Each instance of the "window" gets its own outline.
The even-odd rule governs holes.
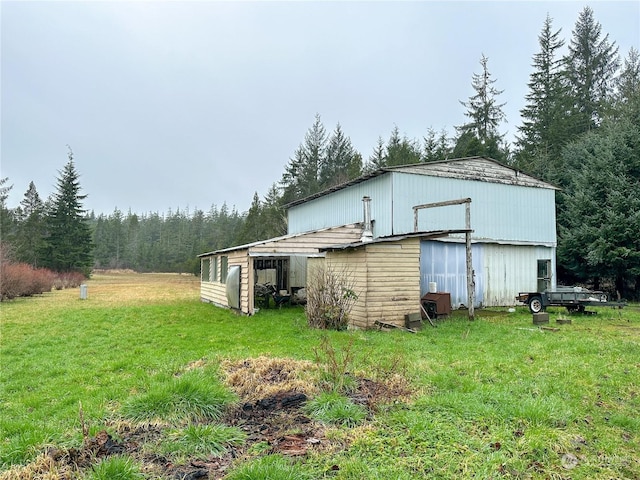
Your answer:
[[[214,281],[218,281],[218,257],[213,257],[212,260],[212,270],[211,281],[216,282]]]
[[[537,288],[540,293],[546,290],[551,288],[551,260],[545,259],[538,259],[537,262]]]
[[[203,258],[201,262],[201,281],[205,282],[209,282],[210,280],[210,267],[211,267],[209,258]]]
[[[226,256],[221,256],[220,259],[220,282],[222,283],[226,283],[227,274],[228,270],[228,257]]]

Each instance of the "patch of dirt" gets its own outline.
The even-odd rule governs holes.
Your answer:
[[[299,456],[306,454],[309,449],[320,444],[324,437],[323,428],[304,414],[302,408],[308,398],[306,394],[288,391],[255,401],[247,402],[228,412],[223,423],[240,428],[247,434],[247,447],[261,443],[265,445],[265,453],[279,453],[284,455]]]
[[[236,459],[258,454],[278,453],[287,456],[302,457],[312,450],[339,448],[326,438],[324,426],[308,417],[302,409],[309,398],[320,391],[308,374],[317,367],[310,362],[260,357],[241,361],[223,363],[223,370],[227,376],[226,383],[239,394],[241,401],[227,411],[219,423],[239,428],[247,434],[246,440],[241,447],[233,447],[220,457],[211,456],[205,460],[192,459],[182,464],[175,464],[168,458],[145,451],[145,445],[154,443],[162,438],[166,427],[155,425],[133,425],[126,423],[113,424],[116,439],[105,430],[92,437],[87,437],[81,448],[60,449],[52,447],[34,463],[25,467],[17,467],[0,475],[0,480],[13,480],[64,479],[75,478],[77,472],[88,469],[101,460],[113,455],[127,454],[143,465],[144,472],[150,478],[190,480],[201,479],[222,479]],[[355,378],[355,388],[350,396],[354,402],[367,407],[373,416],[379,403],[385,403],[410,395],[405,380],[379,382],[371,379]],[[195,362],[187,368],[198,368],[201,362]]]

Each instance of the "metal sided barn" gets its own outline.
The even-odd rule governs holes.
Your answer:
[[[449,292],[453,309],[467,304],[467,283],[465,231],[471,230],[471,246],[473,275],[475,286],[474,307],[515,305],[515,296],[521,291],[539,291],[556,286],[556,240],[555,187],[489,158],[473,157],[386,168],[288,205],[288,228],[290,234],[357,222],[363,218],[363,198],[367,197],[365,204],[370,203],[371,245],[334,245],[323,250],[329,263],[348,264],[356,276],[362,291],[355,292],[368,298],[376,282],[399,285],[412,284],[406,288],[388,289],[387,294],[378,292],[377,307],[367,304],[366,315],[356,309],[351,317],[367,326],[380,315],[389,316],[388,312],[408,298],[416,312],[418,298],[428,292],[430,284],[436,284],[438,291]],[[363,277],[364,273],[379,269],[384,263],[384,275],[377,280],[371,275]],[[428,204],[446,204],[435,208],[415,208]],[[469,204],[448,204],[460,199],[469,199]],[[470,219],[470,227],[465,223],[467,213]]]
[[[355,242],[362,236],[362,224],[358,222],[353,224],[288,235],[267,240],[220,250],[199,255],[201,266],[201,280],[200,295],[202,301],[233,309],[243,314],[252,315],[256,310],[255,288],[257,284],[271,283],[278,292],[283,291],[291,293],[306,286],[307,259],[325,254],[320,254],[320,248],[330,245]]]

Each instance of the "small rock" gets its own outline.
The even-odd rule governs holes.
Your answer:
[[[565,453],[561,458],[562,465],[564,469],[570,470],[576,467],[579,463],[578,459],[574,454],[570,453]]]

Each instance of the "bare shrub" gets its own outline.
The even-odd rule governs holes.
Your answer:
[[[0,263],[0,296],[3,301],[12,299],[22,295],[27,290],[29,281],[28,276],[24,273],[28,273],[29,267],[23,264],[20,264],[5,262]]]
[[[307,304],[305,309],[309,326],[321,329],[343,330],[347,328],[349,320],[349,314],[358,297],[354,290],[355,280],[344,270],[338,273],[331,266],[316,267],[310,271],[310,275],[307,281]]]
[[[35,268],[28,264],[15,262],[12,257],[10,249],[7,244],[0,244],[0,301],[4,301],[19,297],[26,297],[41,294],[45,292],[50,292],[53,288],[60,289],[64,288],[77,287],[85,280],[85,276],[81,272],[59,273],[57,274],[48,269],[42,268]]]
[[[0,265],[0,300],[7,300],[19,297],[29,296],[41,294],[52,289],[54,277],[52,272],[46,269],[35,269],[28,264],[18,263],[2,262]]]
[[[323,374],[322,379],[328,391],[344,392],[351,389],[350,379],[353,380],[353,377],[349,377],[349,373],[353,370],[355,353],[354,344],[354,337],[350,338],[348,343],[343,348],[336,348],[326,335],[321,338],[320,346],[313,348],[316,363],[323,369]]]
[[[57,290],[60,290],[68,288],[75,288],[80,286],[86,279],[85,275],[79,272],[64,272],[60,273],[57,273],[55,278],[53,287]]]

